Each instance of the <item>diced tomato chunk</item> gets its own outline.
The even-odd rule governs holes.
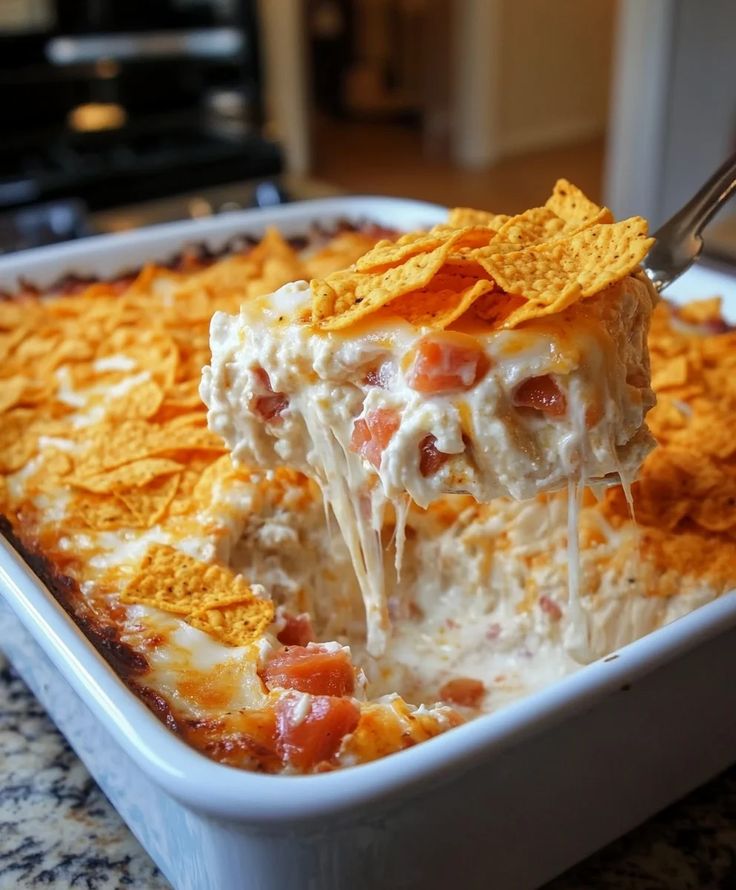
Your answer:
[[[288,399],[284,394],[278,393],[268,396],[261,396],[256,398],[253,405],[253,410],[260,418],[266,422],[273,422],[283,414],[289,403]]]
[[[703,323],[703,333],[708,334],[722,334],[732,332],[736,330],[736,326],[727,322],[723,319],[712,319]]]
[[[460,677],[450,680],[441,687],[440,692],[440,696],[442,700],[449,701],[459,705],[470,707],[477,707],[480,703],[485,693],[485,686],[481,681],[473,678]]]
[[[560,607],[553,599],[546,595],[542,595],[539,599],[540,608],[554,621],[559,621],[562,617],[562,611]]]
[[[597,402],[586,407],[585,416],[585,423],[588,430],[598,424],[604,415],[604,411],[602,405]]]
[[[258,367],[252,370],[260,386],[270,392],[273,392],[270,377],[267,371],[263,367]]]
[[[353,693],[355,682],[354,669],[347,654],[342,650],[331,652],[319,647],[290,646],[275,654],[268,662],[260,675],[268,687],[291,688],[317,695],[345,696]]]
[[[420,339],[415,348],[414,358],[406,375],[408,385],[416,391],[427,394],[437,394],[454,391],[471,389],[487,373],[489,362],[479,341],[470,335],[454,332],[430,333]]]
[[[286,646],[296,646],[303,647],[315,639],[310,617],[308,613],[303,613],[295,616],[287,613],[285,616],[285,624],[281,631],[277,635],[278,640]]]
[[[375,386],[384,389],[388,389],[395,375],[395,366],[390,362],[386,362],[376,367],[370,368],[366,373],[364,379],[364,384],[370,386]]]
[[[251,403],[251,409],[265,422],[277,422],[290,403],[285,393],[274,392],[268,373],[262,368],[255,368],[254,374],[261,387],[266,390],[266,394],[254,396]]]
[[[419,465],[421,474],[424,478],[430,476],[437,472],[444,463],[449,459],[451,455],[439,451],[436,446],[436,437],[430,434],[422,439],[419,445],[420,457]]]
[[[125,275],[108,283],[114,293],[117,294],[123,293],[133,282],[137,276],[133,274],[129,275]]]
[[[399,427],[400,423],[399,413],[392,409],[379,408],[366,414],[364,418],[359,418],[354,424],[350,445],[351,450],[358,453],[377,468],[380,468],[382,453]]]
[[[567,409],[567,403],[565,395],[550,375],[541,375],[543,376],[529,378],[517,386],[513,396],[513,402],[518,407],[526,407],[541,411],[553,417],[565,416]]]
[[[636,370],[627,375],[626,382],[630,386],[638,388],[646,388],[649,384],[649,380],[644,370]]]
[[[277,703],[277,746],[283,760],[302,770],[311,769],[333,757],[339,749],[344,737],[355,730],[360,718],[360,709],[349,699],[326,696],[315,696],[308,705],[308,713],[304,716],[296,714],[296,710],[300,705],[298,698],[289,696]]]

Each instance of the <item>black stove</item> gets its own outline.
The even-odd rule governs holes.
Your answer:
[[[36,17],[0,31],[0,95],[5,117],[0,150],[0,251],[86,233],[86,213],[217,185],[275,176],[283,169],[279,146],[264,136],[254,0],[184,2],[180,0],[73,0],[49,0],[45,19]]]

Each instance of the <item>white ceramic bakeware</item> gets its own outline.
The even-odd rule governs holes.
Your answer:
[[[209,761],[171,734],[124,685],[16,553],[0,539],[0,644],[145,848],[178,890],[400,890],[458,887],[520,890],[540,884],[736,761],[736,591],[729,594],[538,693],[423,744],[377,762],[339,772],[303,777],[252,775]],[[186,242],[205,242],[215,249],[236,233],[258,233],[271,222],[289,234],[302,233],[314,220],[328,226],[339,218],[366,219],[401,228],[433,223],[443,216],[442,208],[416,202],[376,198],[336,198],[165,226],[22,253],[0,259],[0,289],[12,290],[20,276],[43,286],[68,273],[107,275],[176,253]],[[731,316],[736,313],[736,283],[726,276],[695,267],[672,290],[682,298],[724,293]]]

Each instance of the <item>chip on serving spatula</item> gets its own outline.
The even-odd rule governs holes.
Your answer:
[[[632,476],[652,444],[643,419],[653,403],[646,346],[649,317],[657,296],[637,267],[652,243],[644,220],[636,217],[618,223],[568,182],[560,179],[545,206],[510,217],[459,210],[430,232],[408,233],[395,242],[381,241],[350,268],[311,282],[288,285],[272,294],[245,302],[239,316],[216,315],[211,326],[212,365],[205,370],[202,387],[212,429],[225,437],[235,457],[268,467],[283,463],[302,468],[324,482],[332,474],[369,484],[376,477],[389,498],[405,493],[424,506],[444,492],[465,491],[483,502],[502,494],[522,499],[563,486],[569,477],[592,478],[620,472]]]
[[[319,481],[350,547],[365,595],[382,557],[373,532],[381,526],[383,500],[389,499],[400,518],[407,496],[423,507],[445,493],[467,492],[483,503],[503,494],[521,500],[577,482],[611,475],[631,479],[653,445],[644,417],[654,403],[645,338],[657,294],[638,266],[652,244],[645,220],[637,217],[618,222],[566,180],[559,180],[545,205],[511,217],[461,209],[452,212],[444,225],[378,243],[349,268],[245,302],[238,316],[216,314],[211,325],[212,364],[204,370],[201,394],[209,408],[208,425],[226,440],[234,459],[268,468],[287,463]],[[368,611],[384,612],[380,590],[366,596]]]

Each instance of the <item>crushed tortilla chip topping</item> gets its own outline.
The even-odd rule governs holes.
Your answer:
[[[649,341],[654,385],[659,400],[648,416],[648,423],[659,445],[647,458],[633,487],[636,518],[643,530],[645,552],[665,567],[720,583],[736,581],[736,437],[732,434],[736,421],[736,331],[722,321],[719,299],[690,303],[678,309],[662,304],[654,312]],[[605,514],[618,523],[626,521],[628,508],[622,491],[615,487],[607,492],[603,507]]]
[[[458,207],[451,210],[448,217],[448,224],[453,228],[460,228],[477,225],[485,226],[497,232],[503,224],[510,219],[509,215],[503,214],[495,214],[485,211],[469,208]]]
[[[262,239],[217,261],[186,254],[175,269],[148,264],[138,274],[107,282],[62,282],[56,294],[39,294],[31,288],[11,299],[0,298],[0,511],[20,527],[50,503],[63,505],[63,517],[44,530],[44,542],[52,549],[64,535],[81,535],[86,541],[113,531],[130,541],[150,529],[173,541],[207,531],[201,514],[213,505],[221,488],[236,485],[248,476],[246,469],[233,467],[223,441],[207,429],[205,409],[198,392],[202,366],[209,362],[209,322],[215,310],[237,311],[243,300],[269,292],[294,279],[306,279],[348,266],[386,237],[388,231],[343,231],[300,254],[276,229],[268,229]],[[274,615],[271,602],[254,597],[246,582],[222,567],[195,562],[172,548],[156,545],[124,595],[125,602],[144,602],[181,615],[228,645],[241,645],[264,632]],[[110,580],[110,590],[131,579]]]
[[[154,545],[147,552],[135,577],[130,581],[120,597],[122,602],[149,606],[181,616],[189,623],[230,645],[237,646],[247,645],[261,637],[274,618],[274,607],[272,601],[255,596],[243,578],[235,574],[227,567],[201,562],[168,545]]]
[[[620,223],[562,179],[545,205],[512,217],[459,208],[429,233],[412,233],[392,242],[385,231],[341,232],[318,249],[300,254],[274,230],[218,261],[187,253],[174,268],[151,265],[115,281],[91,283],[72,279],[45,295],[28,287],[13,299],[0,299],[0,510],[24,543],[48,555],[58,569],[76,580],[90,606],[121,624],[121,612],[138,622],[136,604],[162,610],[228,646],[248,646],[273,627],[274,607],[250,582],[216,561],[216,545],[198,560],[172,545],[177,542],[213,540],[230,533],[212,517],[229,518],[227,493],[247,481],[250,496],[274,508],[299,511],[318,497],[314,484],[284,467],[266,479],[233,464],[222,442],[208,430],[198,390],[201,367],[209,361],[208,326],[214,310],[237,311],[242,301],[272,291],[293,278],[315,278],[325,284],[319,327],[328,330],[350,324],[365,312],[403,315],[418,326],[442,328],[469,314],[494,328],[513,327],[525,318],[554,311],[634,268],[650,240],[638,219]],[[723,321],[716,298],[677,308],[661,304],[655,312],[649,342],[658,403],[648,418],[658,442],[633,487],[644,596],[676,596],[687,577],[721,592],[736,584],[736,365],[736,331]],[[594,549],[598,523],[621,528],[632,522],[622,489],[610,488],[599,505],[589,498],[584,513],[599,520],[581,531]],[[445,528],[473,501],[459,497],[434,503],[428,511]],[[370,722],[360,721],[354,748],[367,760],[375,741]],[[131,554],[109,567],[94,558],[131,545]],[[406,734],[403,722],[385,750],[397,750]],[[256,717],[245,708],[235,713],[252,731]],[[587,253],[601,252],[596,264],[587,265]],[[362,713],[384,714],[372,703]]]
[[[225,602],[205,608],[186,616],[186,621],[196,628],[231,646],[243,646],[260,638],[265,632],[273,620],[274,614],[273,604],[269,601],[252,596],[248,601]]]
[[[544,206],[565,222],[567,228],[578,230],[587,224],[600,223],[613,223],[613,216],[608,208],[600,207],[586,197],[582,191],[564,178],[558,180],[555,185],[552,194]]]
[[[567,180],[559,180],[546,204],[511,217],[460,208],[451,211],[448,222],[426,232],[410,233],[393,242],[381,242],[347,269],[312,281],[312,324],[325,331],[341,330],[378,311],[389,312],[419,326],[443,329],[472,308],[477,299],[484,297],[484,308],[479,317],[492,327],[511,328],[536,317],[562,311],[574,302],[600,292],[635,271],[653,243],[644,220],[637,216],[615,224],[610,211],[595,204]],[[457,281],[454,290],[434,283],[447,277],[448,269],[464,263],[474,270],[474,282]],[[490,308],[494,300],[508,307],[510,297],[519,302],[512,311]]]

